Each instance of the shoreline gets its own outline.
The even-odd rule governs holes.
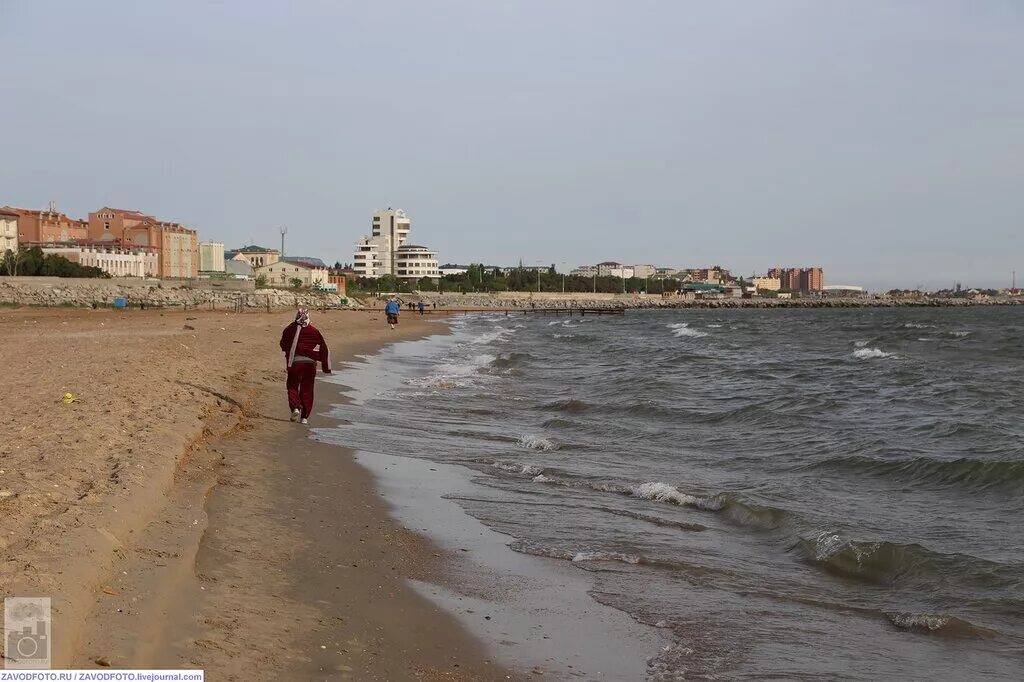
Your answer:
[[[16,410],[6,423],[0,489],[11,489],[0,502],[8,510],[15,499],[26,514],[5,517],[3,539],[9,555],[0,578],[5,595],[42,594],[54,597],[54,667],[201,667],[220,680],[279,675],[303,679],[512,679],[488,660],[480,642],[447,614],[407,587],[405,578],[441,574],[444,558],[430,543],[392,521],[369,476],[344,449],[314,442],[307,429],[287,420],[278,336],[289,315],[147,312],[27,310],[3,314],[5,341],[56,349],[74,346],[74,364],[47,371],[40,357],[14,379],[13,394],[24,384],[40,396],[75,388],[76,402],[44,409],[47,426],[24,436],[28,427]],[[437,329],[407,316],[396,333],[356,313],[330,312],[314,317],[335,351],[335,365],[403,338],[418,338]],[[152,352],[179,347],[181,359],[163,355],[155,366],[139,352],[112,374],[98,363],[111,341]],[[21,452],[73,431],[75,437],[52,473]],[[50,487],[70,486],[81,491],[48,517],[36,511]],[[335,400],[334,387],[321,380],[314,427]],[[72,470],[81,480],[49,485]],[[147,414],[146,428],[132,421]]]
[[[500,663],[524,674],[553,676],[557,679],[645,679],[658,655],[674,644],[665,632],[593,597],[594,575],[560,558],[544,557],[512,549],[516,538],[486,524],[466,510],[458,500],[485,502],[502,496],[476,479],[488,476],[487,472],[424,455],[395,454],[388,448],[375,449],[372,445],[356,448],[356,462],[371,473],[393,519],[423,535],[447,554],[446,575],[439,580],[412,578],[414,589],[457,618],[468,630],[484,638]],[[395,381],[384,369],[393,358],[401,367],[403,357],[433,357],[434,338],[417,340],[403,349],[391,346],[351,366],[345,380],[345,398],[334,415],[341,428],[317,429],[317,438],[343,445],[351,439],[346,434],[345,406],[370,399],[382,391],[381,379],[387,374],[386,393]],[[449,341],[459,346],[467,340],[457,336]],[[410,376],[397,371],[404,384]],[[448,339],[437,339],[436,343],[447,344]]]

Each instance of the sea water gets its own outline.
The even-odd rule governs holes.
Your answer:
[[[342,371],[340,381],[354,386],[352,401],[333,412],[347,422],[324,435],[359,450],[468,466],[476,493],[453,496],[466,513],[509,537],[512,550],[564,562],[591,580],[591,597],[663,632],[674,644],[652,652],[646,675],[653,679],[1022,679],[1024,651],[1024,310],[1013,308],[926,309],[651,311],[585,318],[495,314],[457,318],[451,333],[393,346]]]

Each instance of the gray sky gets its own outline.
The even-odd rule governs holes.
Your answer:
[[[828,282],[872,286],[1008,285],[1012,268],[1024,278],[1024,5],[1020,0],[681,1],[601,0],[216,1],[0,0],[0,127],[4,161],[0,166],[0,203],[40,208],[51,200],[74,217],[104,205],[137,209],[196,227],[202,239],[277,244],[279,224],[290,225],[288,252],[346,261],[375,208],[403,207],[413,220],[412,240],[439,249],[442,261],[585,263],[608,259],[684,267],[723,264],[745,274],[775,265],[822,265]]]

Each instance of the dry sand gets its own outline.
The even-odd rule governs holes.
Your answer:
[[[507,673],[489,662],[482,647],[450,617],[406,587],[405,578],[436,580],[443,576],[445,557],[424,539],[394,524],[373,489],[373,480],[344,449],[312,442],[304,428],[287,420],[282,356],[276,344],[290,313],[138,312],[22,309],[0,311],[0,342],[5,348],[0,399],[0,579],[3,595],[51,596],[53,600],[54,667],[203,667],[211,679],[508,679]],[[389,341],[439,330],[414,315],[404,315],[398,331],[389,331],[378,313],[314,312],[314,322],[329,340],[335,365],[356,353],[369,353]],[[318,387],[318,411],[339,398],[335,388],[323,382]],[[75,395],[74,403],[60,400],[66,391]],[[330,422],[315,414],[311,426]]]

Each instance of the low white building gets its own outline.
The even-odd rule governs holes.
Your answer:
[[[631,278],[635,276],[633,268],[628,266],[621,266],[617,268],[609,268],[607,272],[609,276],[625,279]]]
[[[8,251],[17,252],[19,243],[18,226],[18,215],[14,213],[6,213],[0,210],[0,259]]]
[[[256,278],[265,277],[267,286],[282,288],[292,288],[294,284],[293,280],[301,280],[301,287],[322,287],[328,283],[329,270],[325,267],[302,261],[285,258],[275,262],[255,268]]]
[[[595,277],[598,273],[598,266],[586,265],[572,269],[569,274],[572,276],[589,277]]]
[[[255,279],[255,271],[246,259],[242,258],[233,258],[225,261],[225,273],[229,278],[245,280],[250,280]]]
[[[55,254],[84,266],[97,267],[114,277],[153,277],[157,275],[158,267],[158,257],[155,251],[139,248],[110,247],[89,245],[56,245],[42,247],[42,253]]]
[[[423,246],[405,244],[397,249],[395,253],[395,274],[400,279],[408,281],[415,281],[425,277],[437,279],[441,277],[437,257],[437,253]]]
[[[756,276],[751,278],[750,282],[753,287],[758,290],[779,291],[781,287],[781,279],[777,277],[762,277]]]
[[[655,266],[648,264],[640,264],[632,266],[633,275],[634,277],[643,278],[652,277],[657,274],[657,269]]]

